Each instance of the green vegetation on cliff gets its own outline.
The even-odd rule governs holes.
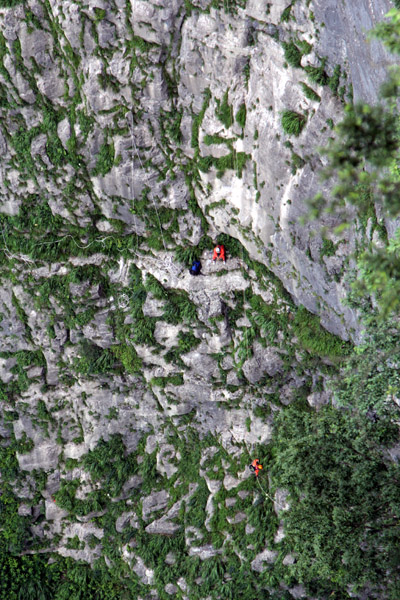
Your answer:
[[[3,251],[0,263],[10,296],[0,320],[8,323],[10,349],[0,353],[2,418],[0,440],[0,600],[130,600],[149,597],[200,600],[290,600],[303,584],[309,597],[347,600],[357,594],[399,600],[400,476],[397,459],[400,382],[398,306],[400,288],[399,235],[387,240],[385,224],[399,213],[398,76],[386,83],[383,106],[349,105],[328,151],[327,179],[332,181],[333,193],[327,200],[317,197],[313,209],[355,221],[360,235],[354,257],[358,268],[348,303],[366,323],[362,343],[355,347],[323,329],[320,318],[295,303],[266,265],[252,259],[239,241],[227,234],[216,235],[208,219],[214,210],[245,239],[249,231],[236,218],[240,211],[222,196],[208,204],[214,167],[220,190],[235,172],[241,187],[251,190],[246,151],[253,136],[247,136],[259,99],[250,106],[233,94],[239,82],[250,83],[250,58],[234,67],[239,78],[216,98],[208,86],[192,105],[177,103],[179,80],[175,67],[180,31],[172,31],[170,43],[157,44],[134,34],[131,1],[123,6],[127,37],[117,49],[127,62],[129,106],[109,65],[113,63],[112,33],[118,9],[85,7],[78,45],[92,44],[99,69],[95,76],[100,91],[116,96],[111,108],[96,109],[109,123],[99,131],[84,94],[90,84],[78,69],[82,57],[70,44],[62,28],[63,5],[53,14],[52,4],[45,0],[36,13],[24,11],[30,35],[45,24],[54,40],[52,51],[63,68],[64,96],[57,106],[40,93],[35,77],[45,68],[32,61],[32,70],[24,62],[21,42],[0,36],[1,107],[13,124],[4,134],[13,153],[9,165],[24,186],[12,211],[0,215]],[[219,11],[228,32],[246,0],[211,0],[203,9],[185,0],[179,18]],[[190,279],[186,268],[201,255],[204,265],[215,241],[225,244],[230,264],[212,266],[206,276],[215,287],[202,287],[203,277]],[[338,96],[341,70],[322,60],[304,69],[313,84],[329,86]],[[6,65],[9,57],[32,88],[40,118],[33,119],[29,102],[20,99]],[[283,133],[298,137],[314,111],[281,113]],[[106,199],[99,192],[123,156],[131,175]],[[291,37],[283,46],[286,62],[298,69],[311,44]],[[399,22],[395,12],[392,21],[380,26],[377,35],[398,51]],[[333,259],[341,244],[326,240],[313,256]],[[284,142],[291,151],[292,174],[312,161],[294,152],[292,142]],[[282,27],[288,28],[300,4],[293,1],[282,11]],[[265,467],[257,481],[247,467],[256,454]],[[300,81],[305,97],[314,102],[322,100],[313,88]],[[153,119],[158,89],[167,90],[160,113]],[[51,201],[61,182],[67,185],[57,206]],[[273,252],[256,240],[258,252],[269,259]],[[381,244],[363,246],[367,230]],[[32,193],[29,182],[40,181],[44,193]],[[47,469],[31,468],[39,454]],[[152,109],[146,113],[140,103],[141,93]],[[118,188],[128,180],[129,190],[118,196]],[[203,145],[214,146],[215,156],[204,152]],[[223,433],[209,434],[210,421]],[[248,443],[235,439],[239,429]],[[95,152],[86,155],[86,142]],[[345,212],[353,204],[356,215]]]

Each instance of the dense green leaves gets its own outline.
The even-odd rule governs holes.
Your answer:
[[[382,103],[375,106],[359,103],[346,106],[344,119],[335,129],[336,136],[324,152],[328,160],[328,165],[322,176],[331,183],[331,192],[328,199],[319,194],[310,202],[313,216],[320,216],[324,212],[334,213],[338,218],[339,225],[336,230],[338,234],[356,219],[365,233],[368,221],[376,229],[380,239],[379,245],[363,239],[363,247],[357,247],[358,275],[354,292],[360,296],[367,294],[376,299],[383,317],[398,309],[400,285],[398,276],[400,264],[398,234],[388,243],[383,219],[396,217],[400,211],[400,181],[398,165],[400,160],[399,145],[399,115],[397,107],[400,80],[398,70],[393,70],[381,90]],[[400,52],[400,14],[395,10],[388,13],[392,20],[382,22],[372,35],[383,41],[391,51]],[[377,222],[376,214],[380,214],[380,223]]]
[[[297,556],[292,569],[293,574],[305,583],[330,585],[331,591],[345,591],[348,586],[358,590],[370,586],[376,590],[383,586],[391,594],[397,588],[399,573],[398,553],[396,547],[400,538],[400,467],[388,459],[385,447],[398,440],[397,430],[384,418],[374,421],[348,410],[339,410],[327,406],[318,412],[300,412],[296,409],[290,409],[277,418],[275,457],[272,473],[274,485],[286,487],[290,493],[290,510],[282,514],[287,538],[286,543],[289,550]]]
[[[371,37],[374,37],[382,41],[389,51],[398,54],[400,53],[400,11],[400,4],[399,0],[394,0],[394,3],[397,10],[391,10],[387,15],[392,18],[388,21],[383,21],[378,24],[373,31]]]
[[[358,411],[364,415],[373,414],[396,421],[398,417],[399,407],[396,400],[400,395],[400,332],[394,323],[387,322],[378,324],[372,321],[364,333],[364,342],[355,348],[354,353],[349,357],[341,378],[334,386],[335,400],[342,407],[356,406]],[[392,432],[388,422],[385,430],[390,437]]]
[[[10,600],[113,600],[136,597],[140,589],[136,576],[132,573],[129,579],[124,579],[119,571],[113,574],[112,570],[100,564],[93,569],[89,564],[54,555],[49,565],[49,555],[13,556],[3,551],[2,539],[0,535],[0,598]]]
[[[345,110],[345,116],[343,120],[337,127],[338,141],[333,145],[328,153],[332,169],[359,167],[366,161],[377,167],[382,167],[390,163],[398,151],[397,117],[389,112],[382,106],[371,106],[362,103],[354,105],[348,105]]]

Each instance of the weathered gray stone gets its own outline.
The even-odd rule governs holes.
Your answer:
[[[204,478],[206,482],[208,488],[211,494],[215,494],[221,488],[222,482],[218,480],[214,479],[211,479],[204,474]]]
[[[91,341],[102,348],[107,348],[116,342],[112,331],[107,322],[109,310],[97,312],[95,316],[89,324],[84,326],[82,329],[84,336]]]
[[[258,554],[255,558],[251,563],[251,568],[255,571],[261,573],[265,567],[265,563],[270,564],[274,563],[278,554],[276,551],[266,549]]]
[[[277,531],[275,534],[274,539],[274,543],[278,543],[284,539],[285,535],[283,523],[281,522]]]
[[[275,493],[274,498],[274,509],[277,514],[279,515],[280,511],[285,511],[289,510],[290,506],[290,504],[287,499],[289,494],[290,493],[286,490],[281,488],[278,488]]]
[[[236,524],[241,522],[247,518],[246,514],[242,512],[237,512],[234,517],[229,517],[228,515],[227,519],[228,523],[232,524]]]
[[[159,452],[157,454],[157,469],[160,473],[168,478],[172,477],[178,470],[177,466],[171,462],[173,458],[174,459],[180,460],[181,456],[179,452],[177,452],[172,444],[161,444]]]
[[[283,362],[275,348],[265,348],[256,342],[253,345],[253,357],[245,361],[243,365],[243,371],[247,379],[253,384],[258,382],[265,375],[274,376],[282,372],[283,366]]]
[[[162,509],[166,508],[169,498],[169,493],[165,490],[161,490],[160,492],[156,492],[144,498],[142,502],[142,516],[145,521],[149,520],[151,513]]]
[[[169,552],[166,556],[165,559],[165,563],[169,565],[177,564],[176,563],[176,556],[173,552]]]
[[[122,550],[122,556],[124,560],[128,563],[144,585],[151,585],[154,581],[154,571],[146,566],[142,558],[134,553],[134,551],[127,545],[125,545]]]
[[[145,531],[150,534],[166,535],[171,536],[175,534],[181,527],[181,525],[172,522],[164,517],[154,521],[147,526],[146,525]]]
[[[21,516],[31,516],[32,514],[32,508],[31,506],[24,503],[23,503],[18,506],[18,514]]]
[[[231,490],[238,486],[240,484],[241,480],[234,477],[228,473],[224,476],[223,484],[226,490]]]
[[[117,519],[115,524],[116,532],[121,533],[125,528],[129,526],[129,527],[137,529],[139,525],[138,519],[136,513],[132,511],[128,511],[130,512],[125,512],[120,515]]]
[[[222,549],[215,549],[211,544],[201,546],[194,546],[190,547],[188,552],[190,556],[197,556],[202,560],[206,560],[215,556],[222,553]]]
[[[60,532],[61,528],[61,520],[68,516],[68,511],[62,509],[58,507],[54,499],[50,497],[50,499],[45,500],[45,512],[46,520],[50,522],[53,521],[54,525],[53,524],[54,531]]]
[[[318,409],[327,404],[330,402],[330,395],[327,391],[323,391],[321,392],[314,392],[307,397],[307,401],[310,405],[312,407]]]
[[[35,469],[43,469],[48,471],[57,467],[58,463],[59,450],[52,440],[47,441],[42,439],[41,442],[35,435],[34,442],[36,442],[34,449],[25,454],[16,453],[16,456],[21,470],[31,471]]]
[[[228,497],[230,498],[226,498],[225,502],[225,506],[228,507],[234,506],[236,504],[237,500],[237,498],[233,497]]]
[[[296,560],[295,556],[291,554],[287,554],[284,558],[283,557],[282,564],[286,566],[288,565],[292,565],[294,564]]]
[[[178,587],[171,583],[167,583],[169,584],[166,584],[165,589],[164,587],[165,592],[171,595],[175,595],[177,593],[178,589]]]
[[[6,359],[2,358],[0,360],[0,377],[3,382],[3,383],[7,383],[11,381],[13,378],[13,374],[10,370],[15,366],[17,362],[15,358],[11,357]]]
[[[254,532],[256,528],[248,523],[247,522],[245,529],[245,531],[246,535],[250,535]]]

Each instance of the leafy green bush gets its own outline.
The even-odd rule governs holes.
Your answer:
[[[298,46],[304,56],[310,53],[313,47],[312,44],[309,43],[305,40],[296,39],[296,45]]]
[[[215,166],[217,170],[217,177],[222,177],[226,170],[231,170],[236,169],[237,177],[241,178],[244,166],[251,155],[247,154],[244,152],[236,152],[234,149],[231,153],[221,157],[214,157],[210,155],[202,157],[198,160],[198,168],[203,172],[208,172],[212,166]]]
[[[142,366],[142,361],[138,355],[134,347],[126,344],[120,344],[122,345],[113,346],[111,350],[115,356],[122,364],[126,372],[131,374],[140,373]]]
[[[209,6],[217,9],[224,10],[225,13],[234,15],[238,13],[238,8],[245,8],[247,0],[212,0]]]
[[[286,134],[291,135],[299,136],[306,122],[306,117],[294,111],[288,110],[282,111],[281,120],[282,128]]]
[[[294,152],[292,152],[291,155],[291,173],[294,175],[297,171],[299,169],[303,168],[306,163],[304,159],[301,156]]]
[[[134,324],[134,328],[132,334],[132,341],[139,344],[143,345],[152,346],[155,344],[154,332],[156,324],[156,318],[144,317],[142,314],[142,317],[136,320]]]
[[[343,341],[338,337],[328,332],[321,326],[319,318],[315,315],[306,310],[302,305],[297,310],[294,320],[292,321],[293,331],[298,338],[301,345],[311,354],[322,357],[325,356],[343,356],[349,354],[351,347],[351,343]]]
[[[311,100],[314,101],[320,102],[321,98],[313,89],[303,82],[300,83],[300,84],[306,97]]]
[[[226,90],[222,99],[222,103],[219,99],[216,99],[217,109],[216,107],[215,113],[217,117],[223,124],[227,130],[233,123],[233,114],[231,105],[229,105],[228,100],[228,90]]]
[[[2,550],[0,554],[0,597],[5,599],[14,600],[21,600],[22,598],[28,600],[50,600],[54,598],[55,588],[47,570],[47,566],[48,556],[39,555],[29,556],[15,556]],[[0,534],[0,546],[4,549],[4,539],[2,534]]]
[[[5,8],[10,8],[19,4],[23,2],[23,0],[0,0],[0,7]]]
[[[17,440],[16,445],[16,450],[19,454],[23,454],[28,453],[34,448],[34,443],[32,439],[27,437],[25,430],[22,434],[21,438]]]
[[[170,375],[165,377],[154,377],[150,380],[152,385],[164,388],[165,386],[171,384],[169,385],[178,386],[183,385],[184,382],[183,375],[179,373],[179,374]]]
[[[111,143],[104,141],[101,146],[99,151],[94,169],[92,171],[92,175],[95,176],[101,175],[104,176],[111,170],[114,165],[115,154],[114,145],[111,141]]]
[[[55,166],[59,166],[63,164],[67,156],[67,153],[62,144],[60,139],[55,135],[50,135],[46,144],[46,152],[50,160]]]
[[[328,81],[328,85],[332,92],[336,95],[338,95],[338,90],[340,82],[341,73],[341,69],[340,65],[336,65],[334,69],[334,71],[331,77],[329,77]]]
[[[203,93],[204,100],[203,101],[202,107],[199,114],[193,117],[191,139],[191,147],[198,151],[199,143],[198,139],[199,135],[199,130],[204,117],[206,111],[209,105],[211,97],[211,92],[209,88],[206,88]]]
[[[283,11],[281,15],[280,20],[281,23],[288,22],[291,16],[291,12],[294,2],[293,2],[287,6]]]
[[[94,9],[95,17],[95,21],[96,23],[102,20],[106,17],[106,10],[96,7]]]
[[[285,531],[285,551],[296,554],[296,561],[290,568],[291,574],[303,581],[316,597],[325,597],[327,591],[341,597],[350,589],[368,589],[368,595],[382,594],[386,597],[395,598],[398,593],[398,571],[399,559],[396,542],[400,533],[400,493],[398,482],[400,468],[397,463],[386,459],[387,448],[399,439],[398,428],[384,418],[375,422],[356,413],[355,406],[341,411],[328,406],[315,411],[299,411],[295,406],[281,412],[276,420],[273,466],[269,471],[274,486],[289,489],[290,510],[281,513]]]
[[[181,128],[181,124],[183,112],[177,111],[173,113],[168,113],[169,118],[167,121],[165,128],[167,134],[169,135],[170,139],[176,143],[180,143],[182,137]]]
[[[175,252],[175,256],[176,260],[184,264],[189,267],[193,262],[193,261],[199,257],[199,249],[195,246],[178,246]]]
[[[325,85],[329,82],[329,78],[325,71],[325,67],[326,59],[324,59],[318,67],[307,65],[304,70],[306,71],[310,80],[314,83],[321,85]]]
[[[75,369],[80,373],[86,375],[108,373],[114,370],[115,364],[115,357],[113,353],[110,349],[104,349],[92,343],[85,339],[81,342],[79,350],[80,358],[75,358],[74,363]]]
[[[235,118],[241,128],[245,128],[246,118],[246,107],[245,103],[242,103],[239,108],[236,114]]]
[[[138,467],[136,459],[134,455],[127,455],[125,446],[121,435],[113,434],[108,441],[101,439],[93,450],[89,451],[82,459],[82,467],[89,472],[93,481],[101,481],[103,490],[115,497],[120,493],[123,485],[128,478],[137,472]]]
[[[168,299],[164,308],[163,319],[167,322],[177,324],[182,322],[192,324],[197,321],[197,307],[189,298],[186,292],[182,291],[170,292],[168,295]]]
[[[287,42],[282,42],[282,46],[284,50],[284,55],[285,59],[289,65],[295,68],[301,68],[301,63],[302,53],[293,41]]]
[[[161,300],[166,298],[168,294],[167,290],[161,284],[152,274],[148,273],[146,276],[146,280],[145,285],[146,290],[152,293],[154,297]]]
[[[232,138],[225,138],[216,134],[212,135],[206,134],[203,139],[204,143],[209,146],[209,145],[216,144],[229,144],[230,141],[231,143]]]
[[[320,257],[327,256],[327,257],[334,256],[336,252],[337,246],[330,239],[324,238],[322,244],[322,246],[320,252]]]

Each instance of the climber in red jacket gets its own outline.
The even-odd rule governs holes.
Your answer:
[[[251,471],[253,471],[256,477],[258,477],[259,473],[259,471],[263,469],[263,467],[260,463],[259,459],[254,459],[249,467]]]
[[[214,248],[212,260],[215,261],[219,259],[223,260],[223,262],[226,262],[225,255],[225,250],[224,245],[220,244],[219,244]]]

